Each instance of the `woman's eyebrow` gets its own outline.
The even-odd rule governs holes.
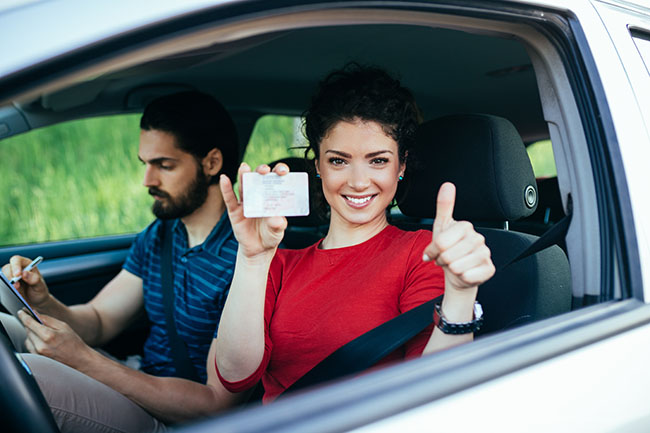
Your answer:
[[[378,151],[366,154],[365,157],[368,158],[372,158],[380,155],[386,153],[392,154],[394,153],[390,150],[380,150],[382,151]]]
[[[386,149],[387,150],[382,150],[369,153],[365,155],[365,158],[372,158],[385,153],[393,154],[393,151]],[[343,157],[350,158],[351,158],[351,155],[344,152],[339,151],[335,150],[326,150],[325,153],[332,153]]]
[[[351,155],[344,152],[339,151],[335,150],[326,150],[325,153],[332,153],[346,158],[350,158],[351,156]]]

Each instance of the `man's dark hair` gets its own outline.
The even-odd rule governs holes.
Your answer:
[[[405,162],[408,149],[412,146],[416,129],[421,120],[420,112],[410,91],[401,85],[400,81],[392,77],[385,71],[379,68],[350,63],[343,68],[329,74],[320,84],[317,92],[312,99],[310,107],[304,112],[305,132],[310,147],[318,158],[321,141],[340,120],[350,122],[358,119],[364,121],[374,121],[381,125],[385,133],[397,142],[400,162]]]
[[[176,139],[177,146],[182,150],[191,154],[199,161],[207,155],[213,148],[217,148],[221,151],[223,158],[223,164],[220,172],[229,177],[232,182],[236,181],[239,156],[237,135],[235,126],[228,112],[216,99],[209,95],[195,91],[187,91],[159,97],[147,105],[143,113],[140,123],[141,130],[160,130],[173,135]],[[219,175],[211,178],[210,183],[218,183]]]

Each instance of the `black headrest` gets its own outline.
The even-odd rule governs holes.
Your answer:
[[[314,178],[315,170],[313,167],[309,167],[306,159],[298,157],[288,157],[273,162],[269,164],[272,169],[276,164],[281,162],[286,164],[291,172],[308,172],[310,208],[310,212],[308,216],[300,217],[288,217],[288,225],[300,227],[312,227],[325,225],[329,223],[328,218],[319,211],[316,197],[320,192],[316,190],[321,187]]]
[[[457,191],[454,218],[460,220],[489,221],[511,221],[533,214],[537,205],[537,186],[530,161],[521,138],[515,128],[508,120],[496,116],[477,114],[448,116],[424,123],[418,129],[415,146],[409,153],[407,168],[404,181],[400,182],[398,194],[398,204],[402,213],[408,216],[424,218],[434,218],[436,210],[436,199],[439,187],[448,180],[456,185]]]

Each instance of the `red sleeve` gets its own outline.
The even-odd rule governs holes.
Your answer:
[[[276,253],[270,267],[268,277],[267,283],[264,316],[264,325],[265,345],[263,358],[257,370],[249,376],[239,381],[233,382],[228,381],[222,377],[217,366],[215,356],[215,368],[219,379],[226,389],[231,392],[236,393],[244,391],[249,389],[256,385],[262,378],[268,366],[271,356],[273,345],[269,335],[269,330],[271,318],[273,314],[275,303],[282,279],[283,263],[281,254]]]
[[[404,289],[400,297],[400,312],[405,312],[437,297],[444,293],[444,274],[442,268],[432,262],[423,262],[422,257],[425,248],[431,241],[432,232],[422,230],[417,232],[417,236],[407,258],[407,271]],[[406,358],[413,358],[421,355],[433,331],[433,323],[406,343]]]

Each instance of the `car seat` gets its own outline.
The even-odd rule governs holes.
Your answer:
[[[537,208],[533,214],[525,218],[512,222],[511,227],[516,230],[540,236],[563,218],[566,216],[562,204],[558,181],[557,177],[544,178],[537,178],[538,202]],[[565,242],[563,241],[557,244],[566,252]]]
[[[479,287],[478,297],[484,309],[484,324],[479,335],[517,326],[569,311],[571,306],[570,270],[567,258],[562,249],[555,245],[505,267],[502,266],[535,241],[537,236],[509,230],[508,223],[530,215],[535,211],[537,203],[536,183],[531,164],[520,136],[508,120],[490,115],[470,114],[448,116],[424,123],[417,130],[415,147],[409,153],[405,178],[398,188],[398,205],[401,212],[411,218],[432,218],[435,214],[437,192],[442,184],[448,180],[456,185],[457,192],[454,219],[473,221],[478,232],[484,235],[497,269],[495,276]]]

